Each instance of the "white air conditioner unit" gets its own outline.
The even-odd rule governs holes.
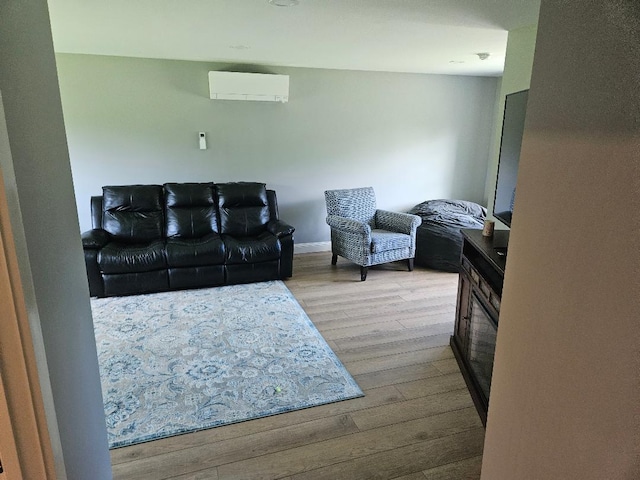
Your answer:
[[[289,75],[262,74],[234,72],[209,71],[209,77],[210,99],[223,100],[279,101],[284,103],[288,101],[289,93]]]

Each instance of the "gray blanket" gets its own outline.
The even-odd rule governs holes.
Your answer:
[[[459,229],[466,228],[481,229],[487,213],[486,208],[476,203],[462,200],[447,200],[440,199],[426,201],[415,206],[408,212],[422,217],[422,223],[417,232],[416,259],[416,264],[438,270],[457,272],[459,268],[460,255],[462,246],[462,236]]]

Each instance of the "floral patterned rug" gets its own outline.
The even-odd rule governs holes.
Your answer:
[[[285,285],[278,281],[251,284],[91,300],[110,448],[118,447],[362,396],[361,390],[326,343]]]

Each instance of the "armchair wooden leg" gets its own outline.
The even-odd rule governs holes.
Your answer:
[[[333,254],[332,256],[331,265],[336,265],[337,263],[337,259],[338,255],[337,254]]]
[[[414,267],[414,258],[409,258],[408,261],[408,269],[409,271],[413,271]]]
[[[361,271],[361,281],[365,281],[367,276],[368,268],[363,266],[362,265],[360,269]]]

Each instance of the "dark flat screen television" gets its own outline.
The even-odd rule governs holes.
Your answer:
[[[493,216],[510,228],[513,212],[513,208],[519,163],[525,120],[528,96],[528,90],[506,95],[499,158],[498,169],[493,210]]]

